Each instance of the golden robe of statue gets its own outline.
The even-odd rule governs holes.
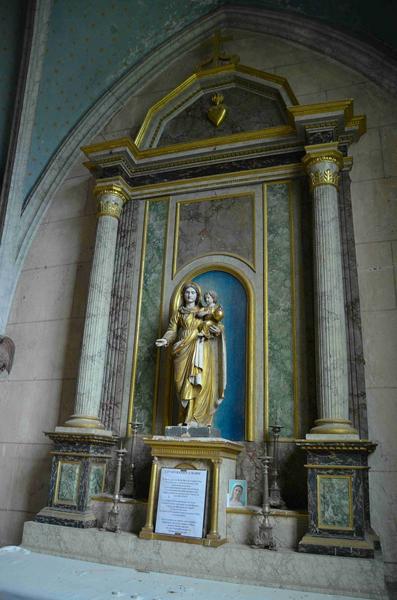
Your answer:
[[[210,426],[216,409],[223,399],[225,384],[225,379],[223,375],[225,362],[222,357],[223,352],[218,352],[218,347],[224,348],[224,344],[218,343],[223,334],[223,327],[219,322],[204,320],[203,310],[199,305],[201,295],[199,285],[190,282],[183,286],[181,304],[171,317],[169,325],[162,338],[155,342],[158,347],[164,347],[173,344],[172,351],[174,363],[174,381],[177,395],[185,412],[184,421],[188,426]]]

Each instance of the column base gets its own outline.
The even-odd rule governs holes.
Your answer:
[[[307,458],[308,498],[309,530],[299,544],[299,551],[333,555],[370,558],[374,558],[374,545],[367,533],[369,526],[368,485],[368,454],[374,450],[377,445],[367,440],[339,439],[297,440],[296,445],[307,452]]]
[[[74,510],[69,510],[52,507],[45,507],[35,516],[34,521],[44,523],[81,528],[89,528],[96,527],[97,521],[93,512],[89,510],[82,512]]]
[[[65,426],[59,426],[55,428],[55,434],[65,434],[68,436],[78,435],[84,438],[88,436],[97,439],[98,437],[103,438],[108,438],[113,440],[114,438],[112,431],[106,430],[104,428],[86,427],[80,427],[77,425],[73,425],[68,426],[64,425]]]
[[[59,429],[55,432],[45,434],[56,443],[51,453],[53,457],[51,470],[48,506],[41,510],[34,520],[41,522],[83,528],[96,527],[96,518],[90,508],[91,497],[103,492],[107,463],[111,455],[110,449],[117,439],[109,432],[94,433],[68,427]]]
[[[374,558],[374,546],[372,542],[366,539],[361,540],[345,538],[341,538],[318,536],[306,534],[299,543],[298,548],[299,552],[337,556],[364,558]]]
[[[77,428],[93,430],[97,430],[106,431],[104,426],[98,417],[85,415],[73,414],[69,418],[65,423],[64,428]]]
[[[337,435],[339,439],[360,439],[356,429],[352,427],[351,421],[346,419],[319,419],[315,421],[314,426],[306,437],[308,439],[312,439],[325,436],[333,436],[327,439],[334,439]]]

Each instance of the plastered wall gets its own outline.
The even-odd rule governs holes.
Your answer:
[[[378,442],[378,449],[371,459],[370,486],[372,524],[381,537],[388,576],[391,577],[397,562],[397,530],[394,508],[397,502],[397,446],[395,432],[397,417],[397,318],[396,295],[397,220],[397,102],[362,76],[316,53],[275,38],[236,33],[231,49],[240,55],[242,63],[286,77],[301,104],[354,97],[356,114],[365,113],[368,119],[368,133],[350,150],[355,162],[351,173],[353,213],[358,266],[368,402],[369,438]],[[72,411],[89,271],[95,232],[94,206],[89,197],[90,182],[83,168],[76,166],[57,194],[39,229],[25,262],[15,296],[7,332],[16,342],[15,364],[9,380],[0,382],[0,476],[0,544],[19,543],[23,521],[45,505],[49,471],[48,444],[41,431],[52,429]],[[133,91],[129,102],[104,126],[100,139],[109,139],[136,132],[147,108],[193,71],[200,60],[193,51],[171,65],[145,89]],[[83,159],[80,151],[76,148],[76,165]]]

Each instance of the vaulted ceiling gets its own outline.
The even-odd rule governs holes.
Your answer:
[[[48,28],[39,48],[44,54],[41,66],[40,80],[28,164],[23,193],[25,197],[35,183],[53,154],[75,125],[96,101],[102,95],[129,70],[158,46],[191,24],[223,6],[236,6],[261,8],[282,11],[290,15],[304,16],[327,24],[389,50],[391,55],[397,48],[394,26],[393,1],[380,0],[376,3],[362,0],[338,2],[331,0],[220,0],[85,0],[53,0],[49,12]],[[18,68],[21,60],[28,5],[36,9],[38,4],[21,0],[0,3],[0,175],[4,168],[16,96]],[[33,24],[28,19],[28,29]]]

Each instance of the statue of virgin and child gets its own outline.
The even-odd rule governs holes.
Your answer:
[[[174,364],[174,379],[176,393],[182,407],[184,415],[182,424],[191,427],[207,427],[211,426],[216,411],[223,400],[226,386],[226,350],[223,321],[224,314],[222,306],[218,302],[217,293],[212,290],[205,292],[203,301],[200,287],[194,282],[188,282],[181,288],[179,305],[172,315],[167,329],[163,336],[155,342],[157,347],[166,347],[172,344],[172,353]]]

